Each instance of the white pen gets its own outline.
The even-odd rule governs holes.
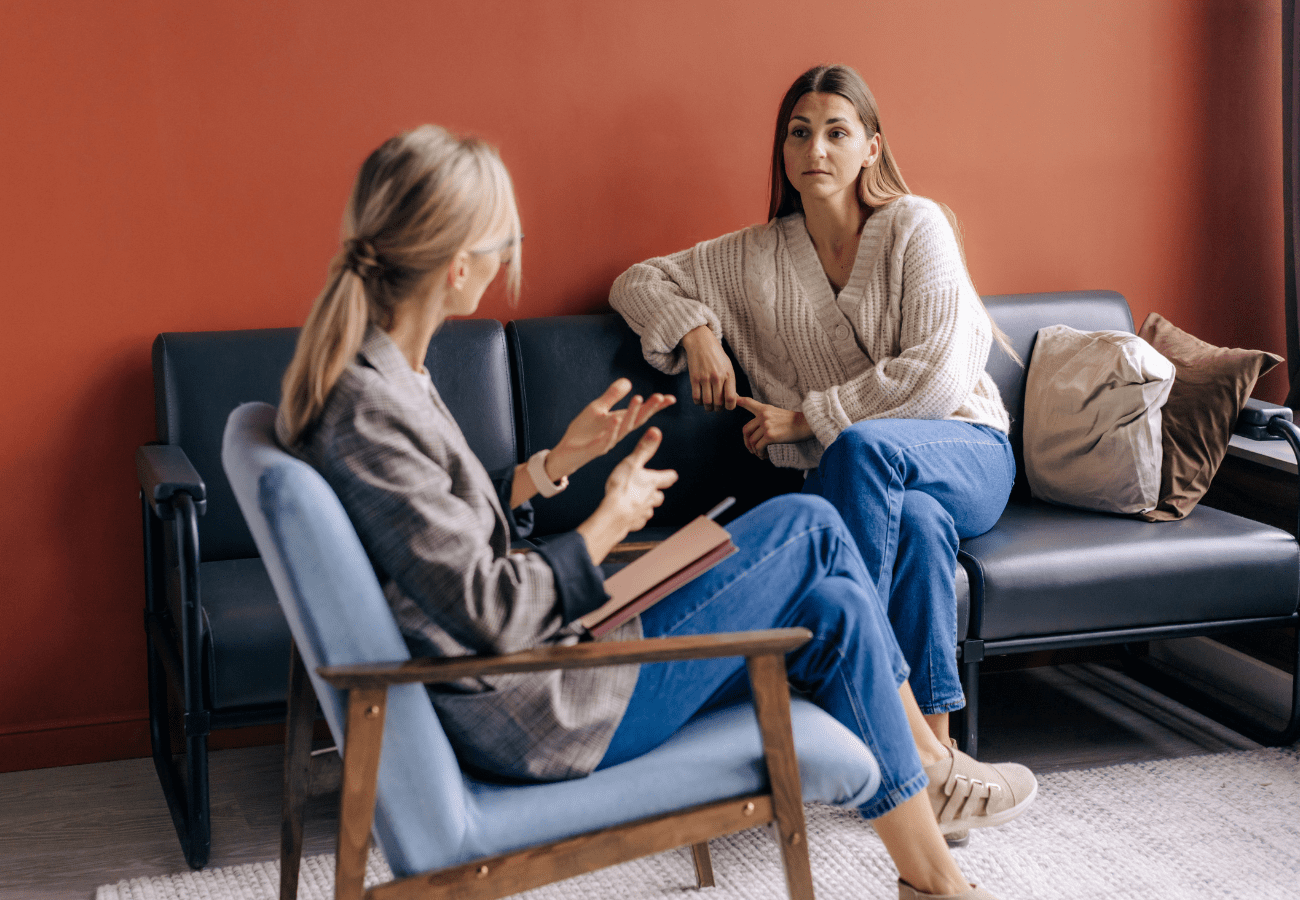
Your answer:
[[[708,519],[713,520],[735,503],[735,497],[731,496],[726,498],[705,514]]]

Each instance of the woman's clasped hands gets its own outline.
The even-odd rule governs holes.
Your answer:
[[[742,433],[746,448],[761,459],[768,459],[768,445],[794,443],[813,437],[813,432],[802,412],[789,410],[763,403],[747,397],[739,397],[736,403],[755,417],[743,427]]]
[[[768,459],[767,447],[772,444],[794,443],[813,437],[813,432],[802,412],[788,410],[738,395],[733,365],[713,331],[707,325],[697,327],[683,337],[681,343],[686,354],[694,402],[710,411],[740,407],[755,417],[744,426],[742,434],[746,448],[759,458]]]

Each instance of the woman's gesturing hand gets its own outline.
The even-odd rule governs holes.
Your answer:
[[[644,528],[664,499],[663,491],[676,482],[679,477],[674,470],[655,470],[644,467],[662,443],[662,431],[652,426],[646,432],[629,455],[619,462],[607,479],[604,498],[595,513],[575,529],[585,538],[593,562],[599,564],[611,550],[631,532]]]
[[[738,399],[734,369],[720,342],[709,327],[705,325],[695,328],[683,337],[681,343],[686,353],[694,403],[702,405],[708,410],[734,409]]]
[[[771,444],[794,443],[812,437],[813,432],[802,412],[788,410],[762,403],[747,397],[740,397],[737,404],[756,417],[743,427],[743,436],[746,448],[762,459],[768,459],[767,447]]]
[[[656,393],[644,401],[639,395],[632,397],[626,408],[614,411],[613,406],[620,401],[630,392],[632,385],[628,378],[620,378],[611,384],[601,396],[590,402],[571,423],[558,444],[552,450],[547,460],[548,474],[555,480],[570,475],[587,463],[611,450],[619,441],[644,424],[656,413],[676,402],[675,396]]]

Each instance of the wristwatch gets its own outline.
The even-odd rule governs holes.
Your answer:
[[[545,463],[549,455],[549,449],[543,449],[531,456],[527,464],[527,470],[539,494],[544,498],[552,497],[564,490],[568,485],[568,476],[562,477],[558,483],[552,482],[545,469]]]

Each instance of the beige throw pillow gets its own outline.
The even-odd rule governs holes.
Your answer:
[[[1160,498],[1162,453],[1161,410],[1169,395],[1176,375],[1173,364],[1137,335],[1120,331],[1082,332],[1062,324],[1039,329],[1033,349],[1026,382],[1023,436],[1025,466],[1032,495],[1047,502],[1125,515],[1154,509]]]

